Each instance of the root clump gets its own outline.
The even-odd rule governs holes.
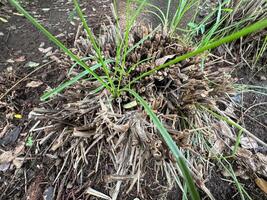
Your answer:
[[[94,82],[89,82],[83,80],[53,100],[44,104],[42,109],[32,110],[31,117],[42,121],[43,128],[39,135],[42,139],[42,146],[47,153],[51,151],[55,154],[63,154],[69,165],[74,166],[70,170],[73,175],[73,184],[82,185],[85,190],[75,191],[80,195],[92,194],[96,195],[93,191],[97,189],[115,199],[121,194],[125,197],[134,194],[148,199],[149,194],[145,193],[147,187],[158,188],[166,193],[154,194],[154,199],[166,197],[168,191],[177,183],[182,184],[175,178],[180,175],[173,157],[157,130],[141,107],[136,104],[136,100],[127,93],[122,91],[121,96],[114,99],[107,90],[92,94],[92,90],[100,86]],[[216,155],[225,152],[229,152],[228,147],[234,142],[220,132],[222,122],[200,108],[204,107],[214,109],[223,114],[234,116],[232,109],[233,105],[227,96],[233,93],[232,84],[234,80],[229,76],[230,69],[228,62],[211,54],[207,56],[198,56],[184,61],[159,71],[131,85],[144,99],[148,101],[154,111],[163,123],[177,144],[186,155],[191,171],[199,187],[208,193],[203,181],[208,177],[210,165],[208,160],[214,156],[209,152],[211,148],[221,142],[220,149]],[[131,33],[129,49],[137,45],[127,56],[124,69],[127,73],[120,83],[123,87],[141,74],[161,65],[174,58],[190,51],[192,48],[184,45],[176,38],[170,38],[159,31],[153,32],[143,25],[135,28]],[[116,36],[106,33],[101,37],[100,43],[106,59],[115,59],[116,53]],[[87,56],[94,52],[82,34],[75,43],[80,55]],[[115,63],[109,63],[109,69],[115,69]],[[88,65],[94,64],[94,60],[87,60]],[[72,71],[73,75],[80,70],[77,68]],[[223,123],[227,128],[231,131],[231,127]],[[51,134],[51,126],[52,127],[54,134]],[[49,142],[53,142],[46,148]],[[153,172],[154,176],[148,176]],[[88,185],[88,180],[92,181]]]

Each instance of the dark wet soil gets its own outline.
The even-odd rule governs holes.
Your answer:
[[[0,23],[0,96],[20,80],[34,70],[26,66],[30,61],[38,63],[41,65],[50,62],[38,49],[43,42],[46,47],[54,46],[24,18],[15,14],[15,11],[8,6],[3,6],[0,9],[0,16],[10,16],[7,23]],[[3,147],[2,150],[8,150],[14,148],[16,144],[27,139],[28,131],[32,124],[27,117],[30,111],[41,103],[39,99],[47,87],[54,87],[63,81],[66,75],[68,68],[53,62],[40,69],[19,84],[11,91],[0,100],[0,133],[8,123],[14,126],[12,130],[20,130],[18,138],[16,138],[10,144]],[[51,163],[43,160],[41,156],[37,158],[29,159],[21,170],[12,170],[8,172],[0,172],[0,199],[26,199],[27,195],[34,199],[39,199],[45,188],[48,189],[50,177],[46,177],[46,173],[51,170]],[[24,6],[30,10],[54,35],[64,34],[59,37],[66,45],[70,45],[74,38],[78,24],[73,13],[73,8],[72,4],[65,0],[47,0],[45,1],[39,0],[24,1]],[[267,102],[267,96],[254,93],[248,93],[243,96],[241,104],[243,105],[243,113],[253,105],[260,104],[248,110],[245,116],[241,116],[241,120],[246,128],[262,140],[267,142],[266,131],[267,133],[267,107],[265,103]],[[207,185],[216,199],[221,200],[236,199],[240,198],[234,185],[223,180],[219,170],[214,170],[209,179]],[[110,0],[100,0],[98,1],[82,1],[86,8],[86,14],[90,16],[89,21],[94,30],[97,30],[101,24],[105,22],[105,15],[110,13],[109,8]],[[246,68],[241,68],[243,69],[238,71],[237,75],[241,83],[266,87],[267,83],[265,79],[267,76],[264,70],[258,73],[254,77],[252,72]],[[253,199],[258,200],[267,199],[267,198],[253,182],[249,181],[239,180],[244,184],[246,189]],[[165,199],[181,199],[181,192],[174,189]],[[27,83],[39,80],[43,82],[41,86],[36,88],[26,88]],[[157,195],[153,196],[154,191],[147,187],[147,192],[151,198],[146,199],[157,199]],[[22,119],[14,118],[15,113],[22,114]],[[134,199],[135,195],[131,196],[126,199]],[[25,179],[24,174],[30,175]],[[7,62],[10,59],[15,62]],[[6,70],[10,67],[10,71]]]

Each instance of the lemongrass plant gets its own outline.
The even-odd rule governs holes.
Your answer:
[[[139,94],[135,92],[132,86],[143,78],[156,72],[164,68],[168,68],[177,63],[189,58],[200,54],[208,50],[213,49],[221,45],[232,41],[249,34],[263,29],[267,27],[267,20],[265,19],[225,37],[219,39],[211,43],[205,42],[203,46],[181,56],[175,58],[163,64],[158,66],[151,70],[142,74],[133,80],[123,85],[122,80],[127,74],[125,67],[126,58],[133,48],[138,47],[129,48],[129,34],[134,25],[135,21],[147,3],[147,0],[140,1],[136,10],[131,14],[128,6],[127,9],[127,18],[125,34],[123,36],[118,35],[117,39],[116,56],[114,60],[109,60],[103,56],[103,53],[97,40],[90,28],[81,10],[77,0],[73,0],[76,11],[78,14],[89,39],[96,53],[94,56],[97,64],[93,66],[89,66],[80,58],[74,54],[25,10],[20,5],[16,0],[9,0],[10,3],[21,13],[39,30],[45,35],[79,65],[84,68],[84,71],[62,85],[43,95],[40,99],[45,100],[57,94],[71,85],[77,82],[84,77],[90,75],[96,79],[102,85],[95,92],[99,91],[103,88],[109,91],[113,98],[120,96],[123,91],[129,92],[144,108],[147,114],[148,114],[170,150],[176,159],[177,163],[185,181],[187,189],[192,199],[200,199],[199,195],[196,188],[185,158],[179,148],[163,125],[160,120],[152,110],[148,104]],[[189,1],[190,3],[186,1],[181,1],[180,6],[175,15],[170,25],[173,34],[183,16],[190,7],[194,1]],[[96,69],[101,69],[105,76],[101,76],[95,72]],[[115,68],[111,69],[109,64],[115,61]],[[132,2],[127,0],[127,6]],[[134,67],[130,71],[134,71]]]

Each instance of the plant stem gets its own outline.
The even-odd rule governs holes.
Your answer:
[[[168,62],[164,64],[160,65],[149,71],[144,73],[137,77],[129,83],[127,87],[130,87],[130,85],[145,77],[150,75],[160,70],[175,64],[179,62],[197,55],[209,50],[213,49],[223,44],[228,43],[232,41],[242,37],[260,30],[262,30],[267,27],[267,18],[263,20],[259,21],[239,31],[209,44],[181,56],[179,56]]]

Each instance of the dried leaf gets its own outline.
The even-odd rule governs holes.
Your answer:
[[[27,67],[34,68],[39,66],[40,64],[40,63],[29,61],[31,62],[29,62],[24,66]]]
[[[129,130],[130,126],[130,124],[128,123],[121,125],[117,125],[113,123],[112,123],[108,125],[111,125],[111,128],[117,132],[119,132],[123,133]]]
[[[7,151],[1,154],[0,157],[0,164],[9,163],[12,161],[18,156],[22,153],[24,152],[24,143],[20,143],[13,151]]]
[[[0,155],[0,164],[8,163],[12,161],[14,158],[13,152],[12,151],[8,151],[3,153]]]
[[[175,53],[174,55],[168,55],[158,59],[155,61],[156,66],[159,66],[165,63],[170,59],[174,58],[175,57]]]
[[[6,132],[4,137],[0,139],[0,144],[3,145],[9,145],[14,143],[18,138],[18,137],[21,132],[22,128],[20,127],[11,127],[9,128],[11,129]]]
[[[242,137],[240,141],[241,146],[246,149],[254,149],[258,148],[258,144],[257,143],[253,138],[247,137]]]
[[[234,138],[234,135],[232,131],[229,126],[229,124],[228,126],[225,122],[221,121],[219,123],[219,128],[221,129],[219,129],[223,135],[229,137],[230,138]]]
[[[10,165],[10,163],[2,163],[4,164],[0,164],[0,172],[5,172],[9,169]]]
[[[43,177],[40,175],[38,175],[35,179],[30,185],[27,191],[27,199],[33,200],[37,200],[42,199],[42,195],[41,182],[43,181]]]
[[[244,158],[251,158],[253,156],[252,152],[251,152],[248,150],[241,148],[239,148],[237,152],[237,156]]]
[[[39,47],[41,48],[38,48],[39,51],[45,54],[49,52],[53,49],[53,47],[49,47],[45,49],[46,48]]]
[[[240,177],[243,179],[247,180],[251,178],[250,177],[246,175],[246,170],[245,170],[241,168],[237,169],[234,173],[235,173],[235,176]],[[222,171],[223,176],[228,177],[232,177],[232,174],[229,173],[229,171],[225,170]]]
[[[215,156],[222,153],[225,147],[225,144],[223,140],[219,139],[218,139],[215,143],[211,149],[211,151],[210,151],[213,156]]]
[[[26,87],[31,88],[36,88],[42,85],[44,83],[41,81],[32,81],[28,83],[27,83]]]
[[[12,163],[13,163],[14,166],[18,169],[20,169],[22,167],[23,163],[24,160],[21,158],[15,158]]]
[[[267,194],[267,183],[264,179],[260,178],[256,178],[255,182],[258,187],[264,192]]]
[[[92,195],[96,197],[102,198],[108,200],[112,200],[110,199],[112,198],[107,195],[94,189],[90,187],[86,190],[86,193]]]
[[[5,134],[6,136],[7,131],[12,127],[11,125],[7,124],[2,130],[0,133],[0,140]]]
[[[9,59],[5,61],[8,63],[14,63],[16,62],[12,59]]]
[[[22,56],[16,59],[15,58],[15,62],[24,62],[26,60],[25,56]]]
[[[0,21],[4,22],[5,23],[9,22],[4,18],[0,17]]]
[[[125,109],[129,109],[137,106],[137,102],[135,100],[131,102],[126,104],[123,106]]]
[[[95,129],[93,130],[89,130],[83,131],[79,130],[76,128],[74,128],[73,135],[73,136],[78,137],[87,137],[88,138],[96,134],[96,130]]]

